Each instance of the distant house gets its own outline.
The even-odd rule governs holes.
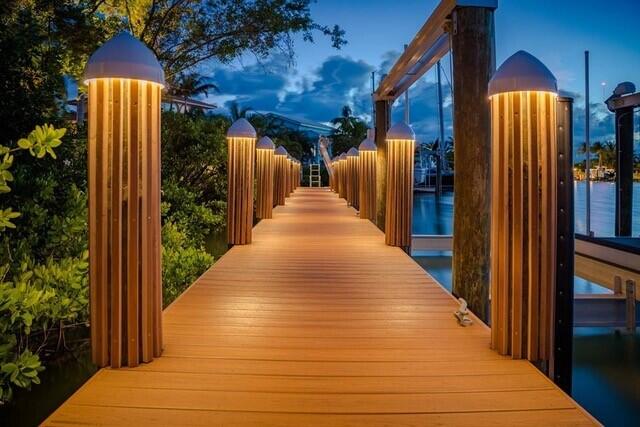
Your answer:
[[[281,126],[288,129],[299,132],[307,137],[308,143],[312,146],[312,150],[314,158],[312,160],[313,163],[320,163],[321,160],[319,148],[319,138],[322,136],[328,136],[333,132],[334,128],[329,125],[301,118],[289,116],[273,112],[263,111],[257,111],[256,113],[261,115],[271,122],[273,124],[277,126]]]

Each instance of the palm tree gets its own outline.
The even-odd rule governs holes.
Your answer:
[[[238,103],[238,102],[234,100],[234,101],[230,102],[229,106],[230,114],[232,121],[233,122],[241,118],[247,118],[248,113],[253,110],[252,109],[251,107],[246,107],[242,108]]]
[[[344,106],[341,112],[341,116],[333,119],[331,121],[336,127],[331,136],[333,143],[332,147],[335,154],[346,152],[349,148],[358,146],[362,140],[366,137],[367,129],[366,123],[360,119],[352,115],[352,109],[348,106]]]
[[[210,92],[219,92],[219,88],[213,83],[212,83],[210,78],[194,72],[190,73],[180,73],[169,85],[168,94],[184,99],[185,101],[190,98],[202,95],[208,96]],[[179,112],[181,104],[179,102],[174,102]],[[171,109],[173,109],[173,102],[171,105]]]

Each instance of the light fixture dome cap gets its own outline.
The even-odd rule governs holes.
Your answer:
[[[347,155],[349,157],[358,157],[359,155],[359,150],[354,147],[352,147],[348,150]]]
[[[271,139],[267,136],[263,136],[263,137],[259,139],[256,145],[256,149],[273,150],[275,150],[275,145]]]
[[[140,80],[157,83],[164,86],[165,82],[163,70],[154,53],[143,43],[129,33],[123,31],[106,42],[91,55],[85,67],[83,79],[85,83],[90,80],[102,78],[122,78]]]
[[[238,118],[230,127],[227,133],[227,137],[232,138],[256,138],[257,136],[256,132],[253,126],[244,118]]]
[[[520,50],[507,59],[498,69],[494,74],[489,83],[488,90],[489,97],[495,95],[508,92],[531,91],[539,91],[557,93],[558,91],[556,78],[546,66],[538,59],[526,51]]]
[[[346,153],[342,153],[341,155],[340,153],[339,160],[346,160],[347,158],[347,157]]]
[[[391,127],[388,131],[386,135],[386,140],[416,140],[415,134],[411,127],[407,124],[403,122],[398,122]]]
[[[368,133],[367,138],[364,139],[360,144],[358,148],[359,151],[377,151],[377,147],[373,138],[369,129]]]
[[[275,150],[274,154],[276,155],[280,155],[287,156],[288,154],[287,150],[282,146],[278,146]]]

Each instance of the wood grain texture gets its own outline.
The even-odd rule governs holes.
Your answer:
[[[125,365],[132,367],[159,356],[162,350],[161,323],[160,206],[160,85],[136,80],[118,79],[99,79],[89,83],[89,194],[90,298],[92,345],[92,360],[99,366],[111,366],[115,368]]]
[[[504,357],[489,349],[489,329],[477,320],[468,328],[459,327],[452,314],[457,305],[454,299],[401,249],[385,245],[384,236],[371,221],[360,221],[347,204],[325,188],[300,189],[293,193],[286,206],[274,208],[274,219],[257,224],[252,245],[235,246],[164,312],[165,350],[162,357],[133,369],[102,369],[43,424],[50,426],[79,425],[158,425],[391,426],[460,425],[585,426],[597,423],[528,362]]]
[[[347,156],[347,203],[355,209],[359,210],[359,156]]]
[[[257,187],[256,196],[256,217],[262,219],[268,219],[272,218],[274,191],[274,177],[275,157],[273,149],[258,149],[256,152],[256,183]]]
[[[348,192],[348,168],[346,159],[338,159],[339,179],[339,187],[338,189],[339,197],[346,200]]]
[[[511,92],[491,97],[492,118],[493,204],[491,221],[492,237],[492,274],[491,278],[493,323],[492,346],[501,354],[528,359],[548,366],[552,347],[553,297],[555,291],[556,211],[556,95],[544,92]]]
[[[410,248],[411,242],[413,199],[414,165],[414,154],[415,140],[387,140],[387,146],[386,153],[387,157],[386,186],[387,195],[385,221],[385,241],[387,245]]]
[[[376,151],[361,151],[359,155],[359,166],[360,170],[359,177],[359,200],[360,218],[375,221],[376,217]]]
[[[228,179],[227,202],[227,224],[228,244],[233,245],[241,245],[250,244],[252,240],[254,186],[255,146],[256,142],[255,138],[232,138],[227,138],[228,144]]]
[[[275,155],[274,157],[275,161],[274,166],[274,179],[273,202],[273,206],[281,206],[285,204],[286,192],[286,176],[285,178],[286,164],[287,160],[286,155]]]

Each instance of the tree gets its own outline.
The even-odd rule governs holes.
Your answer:
[[[109,15],[121,16],[126,27],[154,51],[163,65],[169,78],[213,58],[225,64],[248,52],[260,59],[266,58],[275,50],[280,50],[293,58],[293,34],[302,34],[304,41],[313,42],[315,32],[331,37],[333,47],[338,48],[345,44],[344,31],[338,26],[329,27],[315,22],[310,15],[310,0],[225,0],[213,1],[191,0],[93,0],[100,4],[100,10]]]
[[[238,102],[234,100],[230,102],[229,107],[230,115],[232,123],[241,118],[248,118],[248,113],[253,109],[250,107],[241,107]]]
[[[356,147],[367,137],[367,126],[365,122],[358,118],[352,115],[352,109],[348,106],[344,106],[339,117],[332,119],[331,123],[335,125],[335,129],[331,134],[333,154],[339,154],[347,151],[352,147]]]
[[[185,101],[189,98],[191,98],[202,95],[208,96],[210,92],[218,92],[219,90],[217,86],[212,82],[210,78],[195,72],[183,72],[168,82],[168,93],[174,97],[181,98]],[[178,112],[180,112],[181,108],[186,102],[184,104],[176,100],[172,100],[171,105],[171,110],[173,110],[173,106],[175,105]],[[184,110],[186,111],[186,104]]]

